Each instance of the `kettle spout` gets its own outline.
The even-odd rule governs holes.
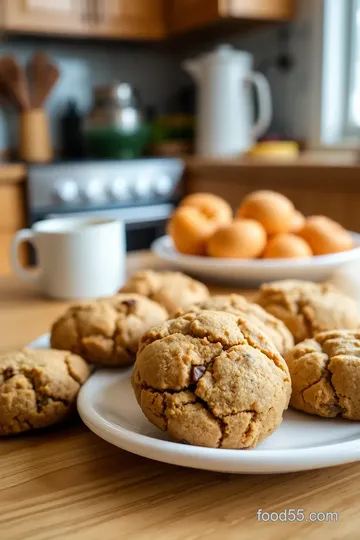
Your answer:
[[[199,75],[199,67],[195,61],[193,60],[187,60],[182,63],[182,65],[183,69],[189,74],[192,76],[195,81],[198,81]]]

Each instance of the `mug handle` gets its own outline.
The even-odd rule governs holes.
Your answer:
[[[11,250],[10,254],[11,264],[13,271],[23,280],[31,283],[40,284],[40,272],[34,272],[25,268],[20,264],[18,256],[18,251],[19,245],[24,242],[29,242],[36,248],[34,233],[29,229],[22,229],[16,233],[13,239],[11,246]]]
[[[270,125],[272,118],[272,104],[271,91],[269,83],[265,76],[261,73],[257,72],[253,72],[248,75],[248,80],[254,85],[258,95],[259,111],[259,116],[251,131],[252,141],[255,141],[264,134]]]

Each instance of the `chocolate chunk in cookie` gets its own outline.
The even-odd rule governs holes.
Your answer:
[[[206,371],[206,366],[202,365],[203,366],[193,366],[190,379],[191,384],[196,384],[202,376]]]

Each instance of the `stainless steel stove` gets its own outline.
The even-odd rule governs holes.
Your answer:
[[[157,158],[122,161],[95,161],[56,163],[49,165],[34,165],[29,167],[28,178],[28,213],[30,225],[37,221],[57,217],[72,216],[96,217],[108,219],[117,218],[126,224],[128,250],[147,249],[153,240],[164,233],[165,225],[181,195],[181,180],[185,164],[179,159],[171,158]]]

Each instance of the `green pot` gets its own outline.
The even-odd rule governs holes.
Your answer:
[[[128,159],[141,157],[145,152],[150,140],[150,128],[147,124],[142,124],[130,132],[114,126],[108,127],[89,127],[85,132],[85,139],[86,153],[92,157],[107,159]]]

